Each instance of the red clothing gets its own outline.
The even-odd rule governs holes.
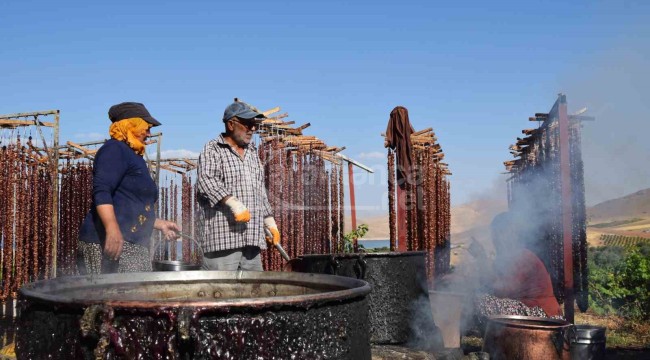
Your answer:
[[[558,302],[554,295],[550,276],[543,263],[536,255],[527,249],[522,249],[511,264],[506,265],[495,284],[495,296],[512,299],[520,301],[529,307],[539,306],[545,311],[548,316],[554,316],[561,315],[561,310]]]

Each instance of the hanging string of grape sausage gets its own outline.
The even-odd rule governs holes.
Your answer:
[[[586,311],[588,307],[588,279],[587,256],[586,223],[586,208],[584,191],[580,191],[584,186],[584,167],[581,152],[581,143],[580,124],[576,124],[570,128],[570,152],[572,195],[572,207],[574,216],[573,225],[574,279],[576,294],[576,300],[578,306],[582,312]]]
[[[16,165],[17,163],[16,182],[16,189],[15,196],[16,200],[15,207],[16,215],[14,219],[16,226],[14,258],[15,280],[12,284],[11,291],[11,297],[15,298],[19,287],[23,279],[24,263],[23,251],[24,245],[24,219],[25,217],[23,211],[26,199],[24,184],[24,167],[25,163],[24,154],[24,148],[21,142],[21,136],[18,135],[16,144],[17,154]]]
[[[284,198],[281,203],[279,216],[280,222],[281,244],[285,249],[289,248],[290,220],[292,210],[290,207],[290,195],[293,187],[292,182],[291,170],[292,166],[292,160],[290,152],[283,146],[277,151],[281,154],[279,174],[282,174],[281,184],[281,190]],[[276,260],[277,268],[281,269],[283,260],[277,251],[272,251],[273,255]]]
[[[332,202],[330,210],[329,218],[331,226],[330,241],[335,252],[341,252],[341,246],[338,235],[339,235],[338,222],[339,217],[338,198],[338,169],[335,167],[333,167],[330,174],[330,197],[332,198]]]
[[[181,174],[181,228],[184,233],[190,234],[192,233],[191,228],[191,195],[192,187],[189,178],[186,174]],[[191,254],[191,240],[184,236],[181,241],[182,243],[182,260],[187,263],[190,263],[192,257]]]
[[[339,242],[342,243],[345,232],[344,215],[344,195],[345,193],[343,169],[343,164],[341,163],[338,170],[338,195],[339,197],[338,202],[339,216],[338,220],[339,238]],[[356,252],[359,249],[355,249]]]
[[[14,165],[12,159],[13,150],[11,145],[8,146],[3,143],[2,150],[2,166],[0,170],[0,229],[3,246],[2,253],[2,287],[0,291],[0,301],[4,302],[9,294],[9,286],[11,282],[13,259],[12,247],[13,239],[12,231],[13,227],[13,220],[11,216],[13,208],[12,203],[13,196],[12,185],[12,177]]]
[[[389,243],[389,247],[390,251],[396,251],[397,236],[396,219],[396,201],[395,172],[395,153],[393,149],[388,149],[387,162],[388,160],[388,195],[389,217],[389,232],[390,236]]]
[[[296,236],[293,240],[296,244],[297,252],[293,255],[296,257],[305,253],[305,225],[304,227],[305,217],[304,204],[305,204],[304,181],[304,152],[300,149],[296,155],[297,166],[296,179],[296,189],[297,199],[296,203],[297,221],[296,225],[297,231]]]

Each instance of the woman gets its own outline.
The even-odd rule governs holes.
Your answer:
[[[109,129],[110,139],[101,147],[95,156],[93,174],[93,203],[81,226],[78,256],[78,269],[81,274],[91,274],[121,272],[140,272],[152,270],[149,249],[149,241],[154,228],[162,231],[165,238],[169,240],[177,238],[178,227],[175,223],[155,218],[154,205],[158,197],[157,187],[150,175],[143,157],[145,149],[145,140],[150,134],[150,127],[161,125],[158,121],[151,116],[142,103],[125,102],[110,107],[108,114],[112,124]]]
[[[479,316],[479,322],[486,321],[480,317],[496,315],[515,315],[541,317],[562,318],[562,312],[559,304],[554,294],[550,275],[543,263],[534,253],[526,248],[523,243],[534,240],[529,238],[521,228],[521,224],[517,224],[517,219],[512,213],[506,212],[496,216],[491,224],[492,238],[495,247],[496,255],[492,271],[483,271],[491,275],[485,283],[490,284],[491,294],[484,294],[476,299]]]

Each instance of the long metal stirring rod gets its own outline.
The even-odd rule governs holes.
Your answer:
[[[281,256],[287,261],[290,261],[290,258],[283,248],[278,242],[277,244],[275,244],[276,249],[280,252]]]
[[[286,261],[290,261],[291,259],[281,245],[278,243],[279,244],[275,244],[276,249],[278,250],[281,255]],[[191,236],[179,231],[176,233],[191,240],[196,242],[196,240]]]

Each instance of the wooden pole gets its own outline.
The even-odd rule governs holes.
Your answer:
[[[569,145],[569,122],[567,110],[566,96],[560,93],[558,101],[558,109],[560,141],[560,158],[562,218],[563,240],[564,276],[565,297],[564,308],[565,317],[568,322],[574,323],[574,296],[573,261],[573,231],[572,233],[573,216],[571,186],[571,175]]]
[[[56,110],[55,116],[53,140],[51,155],[53,159],[51,163],[51,172],[53,176],[53,181],[52,185],[53,189],[52,196],[52,254],[52,278],[56,277],[57,263],[58,228],[59,218],[59,177],[58,170],[59,152],[57,151],[59,144],[59,132],[60,114],[59,110]]]

